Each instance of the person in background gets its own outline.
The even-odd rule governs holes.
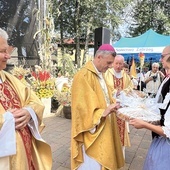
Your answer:
[[[146,157],[144,165],[143,170],[154,170],[169,169],[170,165],[170,159],[169,155],[170,151],[170,104],[170,46],[166,46],[163,50],[160,61],[161,61],[163,68],[167,71],[167,75],[166,77],[161,84],[158,91],[155,100],[156,98],[157,105],[160,111],[161,116],[160,125],[156,125],[137,119],[131,119],[130,122],[131,125],[138,129],[145,128],[152,131],[154,133],[154,137],[151,144]]]
[[[112,92],[112,94],[116,99],[122,90],[123,90],[127,92],[133,90],[134,86],[129,75],[123,70],[124,64],[124,57],[121,55],[116,55],[116,56],[113,63],[112,68],[110,68],[106,71],[105,76],[106,81],[109,87]],[[120,136],[122,145],[122,148],[124,156],[125,158],[125,148],[126,146],[130,146],[130,141],[128,131],[129,133],[129,128],[128,123],[121,119],[117,117],[117,122],[119,129]]]
[[[123,70],[129,75],[130,75],[129,65],[128,64],[124,62]]]
[[[139,69],[141,68],[137,68],[136,70],[137,74],[137,79],[138,85],[137,86],[137,90],[143,91],[144,88],[146,88],[145,80],[145,76],[144,73]]]
[[[165,75],[160,71],[159,70],[159,63],[155,63],[155,61],[152,65],[152,70],[148,71],[145,75],[145,78],[146,90],[149,95],[149,96],[154,97],[155,97],[159,87],[161,83],[161,80],[164,79]]]
[[[130,71],[129,66],[127,63],[124,63],[124,65],[123,70],[129,75],[134,86],[134,89],[137,89],[138,82],[136,78],[130,75]]]
[[[30,88],[26,87],[21,81],[14,76],[3,70],[6,66],[8,59],[10,59],[10,55],[8,51],[9,46],[7,42],[8,38],[8,34],[4,30],[0,29],[0,89],[1,93],[0,102],[0,169],[9,170],[51,170],[52,166],[52,155],[50,146],[41,138],[40,131],[44,126],[42,120],[43,113],[44,107],[39,99]]]
[[[87,62],[83,68],[76,73],[73,80],[71,93],[72,95],[72,101],[71,105],[72,111],[72,119],[71,152],[71,169],[74,170],[76,169],[81,170],[104,170],[108,169],[112,170],[116,170],[124,165],[124,161],[123,154],[121,149],[121,145],[120,138],[117,125],[115,111],[121,106],[112,97],[110,92],[105,82],[103,75],[110,66],[111,68],[116,54],[114,48],[109,44],[102,44],[96,52],[95,56],[93,61]]]
[[[143,73],[144,77],[145,75],[149,70],[149,67],[143,67]]]

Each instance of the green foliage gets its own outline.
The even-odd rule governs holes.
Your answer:
[[[53,1],[55,5],[59,7],[59,9],[56,9],[54,4],[53,12],[55,13],[59,10],[60,15],[59,16],[59,17],[54,20],[55,25],[55,29],[59,30],[60,31],[61,39],[60,41],[62,45],[63,43],[63,39],[66,38],[74,38],[76,44],[74,48],[76,49],[75,55],[75,63],[77,63],[78,67],[80,66],[79,61],[80,63],[80,54],[79,52],[80,48],[80,44],[81,44],[83,40],[84,42],[93,40],[95,27],[96,28],[101,27],[105,27],[110,29],[110,30],[112,34],[112,31],[114,36],[118,34],[113,33],[118,27],[118,26],[121,22],[121,18],[120,18],[123,12],[123,10],[122,10],[127,4],[130,0],[118,0],[120,1],[114,0],[99,0],[101,1],[95,0],[57,0],[59,1],[53,0]]]
[[[168,6],[170,6],[169,2],[165,0],[156,0],[158,1],[152,0],[141,0],[143,1],[138,1],[138,2],[133,10],[133,13],[132,18],[133,18],[135,22],[131,24],[130,30],[129,32],[131,36],[137,36],[142,34],[151,28],[157,32],[161,34],[170,34],[170,13],[168,9]]]
[[[77,71],[77,68],[74,64],[72,59],[69,54],[66,54],[58,56],[58,62],[59,72],[60,74],[69,78],[72,78]]]

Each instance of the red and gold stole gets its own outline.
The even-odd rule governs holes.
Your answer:
[[[125,143],[125,121],[117,117],[117,121],[119,132],[122,145],[123,147]],[[113,81],[114,85],[114,89],[119,90],[123,90],[123,77],[119,78],[117,78],[117,77],[113,75],[113,79],[114,83]]]
[[[115,89],[119,90],[123,90],[123,77],[119,78],[117,78],[117,77],[113,75],[114,87]]]
[[[14,90],[6,80],[5,82],[1,83],[0,84],[0,102],[2,106],[3,106],[5,110],[7,110],[15,108],[21,108],[21,105],[20,100],[18,96]],[[32,144],[32,136],[30,131],[28,127],[29,126],[27,126],[22,129],[18,130],[22,138],[25,148],[28,160],[29,169],[31,170],[35,170],[33,163],[31,152]]]

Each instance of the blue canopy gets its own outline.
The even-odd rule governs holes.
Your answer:
[[[145,54],[145,57],[146,61],[154,61],[158,62],[160,58],[160,55],[162,51],[165,46],[170,45],[170,36],[168,36],[162,35],[157,33],[151,29],[150,29],[143,34],[139,36],[130,38],[121,38],[120,40],[113,44],[114,47],[117,53],[122,54],[127,60],[127,57],[131,57],[133,56],[137,61],[138,59],[138,54],[141,52]]]
[[[157,33],[151,29],[150,29],[143,34],[139,36],[130,38],[122,38],[114,44],[112,45],[115,47],[120,47],[118,48],[122,47],[124,48],[125,47],[163,47],[169,45],[170,45],[170,36],[168,36],[162,35]]]

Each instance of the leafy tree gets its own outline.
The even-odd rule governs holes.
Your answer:
[[[161,34],[165,34],[165,35],[170,33],[170,14],[169,10],[168,10],[170,6],[170,2],[165,0],[156,0],[158,1],[152,0],[138,0],[135,7],[131,13],[134,23],[131,23],[129,34],[132,36],[137,36],[142,34],[151,28],[157,32]]]
[[[129,1],[130,0],[119,0],[121,1],[113,0],[99,0],[101,1],[95,0],[82,0],[84,1],[76,0],[58,0],[60,1],[53,0],[55,5],[56,4],[61,7],[59,8],[60,14],[59,18],[55,20],[55,28],[59,30],[60,28],[61,38],[61,46],[64,47],[63,40],[65,38],[70,38],[68,37],[74,38],[75,42],[75,46],[74,44],[69,47],[72,49],[76,49],[75,56],[75,63],[79,67],[81,66],[80,59],[80,51],[81,49],[85,49],[83,64],[86,60],[86,56],[88,45],[89,47],[88,43],[94,36],[94,32],[95,28],[101,27],[105,27],[110,29],[113,33],[121,22],[120,16],[121,16],[123,11],[122,9],[126,6]],[[116,35],[120,35],[117,32]],[[55,7],[54,10],[55,12]]]

